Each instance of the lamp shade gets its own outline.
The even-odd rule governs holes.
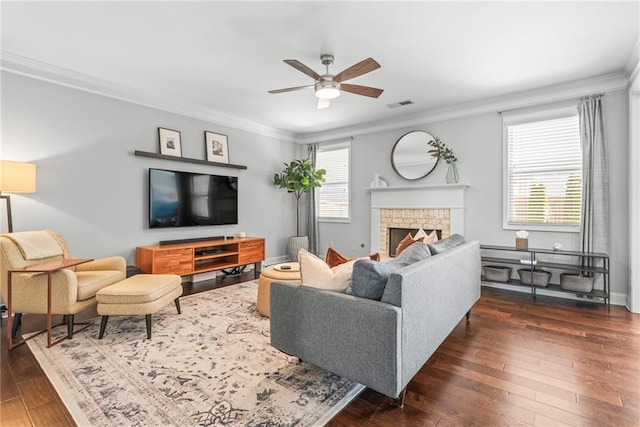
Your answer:
[[[0,191],[5,192],[28,193],[34,193],[36,190],[36,168],[35,164],[4,160],[0,160]]]

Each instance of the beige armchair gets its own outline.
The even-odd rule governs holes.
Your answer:
[[[52,303],[51,314],[65,315],[68,339],[73,337],[74,314],[97,304],[95,296],[98,290],[125,279],[126,275],[126,262],[124,258],[117,256],[91,261],[72,268],[60,270],[53,273],[52,288]],[[42,232],[31,232],[45,243],[49,243],[47,250],[42,251],[40,256],[29,254],[27,249],[32,249],[25,244],[21,245],[16,235],[24,235],[28,233],[12,233],[0,235],[0,288],[3,299],[7,305],[8,270],[20,268],[71,257],[69,250],[61,235],[46,229],[46,234]],[[47,314],[47,275],[35,273],[12,273],[11,309],[16,315],[13,322],[12,335],[15,337],[23,313]],[[46,256],[58,251],[60,255]]]

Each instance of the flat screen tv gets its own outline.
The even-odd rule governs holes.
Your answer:
[[[238,177],[204,174],[149,168],[149,228],[158,228],[234,224],[238,223]]]

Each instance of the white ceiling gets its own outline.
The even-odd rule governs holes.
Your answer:
[[[631,57],[639,37],[640,19],[639,2],[433,2],[234,2],[1,2],[3,55],[15,55],[84,74],[143,93],[147,93],[198,109],[300,135],[397,118],[436,108],[462,104],[520,91],[623,71]],[[377,99],[343,93],[328,109],[317,110],[313,91],[307,90],[271,95],[268,90],[310,84],[313,80],[281,61],[295,58],[322,74],[324,70],[319,58],[322,53],[331,53],[337,57],[331,70],[334,74],[369,56],[380,62],[382,68],[348,82],[377,87],[386,91]],[[385,105],[409,99],[415,104],[391,110]]]

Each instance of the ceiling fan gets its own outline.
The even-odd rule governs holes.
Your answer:
[[[326,66],[326,73],[321,75],[297,60],[284,60],[284,62],[314,79],[315,83],[311,85],[293,87],[268,91],[273,94],[299,90],[312,87],[315,88],[315,94],[318,99],[318,103],[317,108],[320,109],[329,107],[331,99],[338,97],[342,91],[364,96],[375,98],[379,97],[383,91],[382,89],[359,85],[347,84],[343,82],[373,71],[381,67],[373,58],[368,58],[354,65],[335,75],[329,74],[329,66],[334,62],[334,55],[325,54],[321,56],[322,64]]]

